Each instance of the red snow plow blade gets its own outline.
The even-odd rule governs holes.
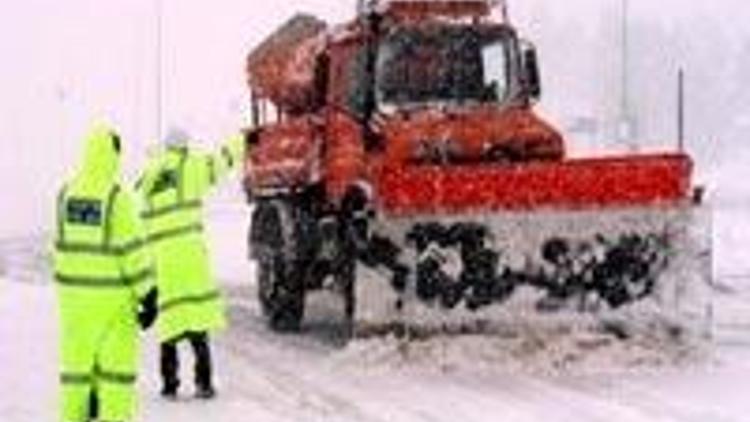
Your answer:
[[[500,166],[411,166],[383,171],[379,179],[378,188],[381,209],[394,216],[418,213],[454,213],[480,210],[484,212],[504,210],[575,209],[613,207],[672,205],[688,200],[691,194],[692,161],[685,154],[664,154],[660,155],[646,155],[635,158],[599,158]]]

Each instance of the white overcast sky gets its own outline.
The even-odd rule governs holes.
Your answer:
[[[61,180],[76,165],[87,124],[99,115],[118,125],[127,143],[126,167],[130,176],[146,157],[146,146],[155,136],[156,0],[2,0],[0,19],[0,185],[0,237],[44,231],[50,224],[55,193]],[[245,118],[244,58],[248,51],[278,25],[298,11],[310,12],[335,23],[346,19],[353,13],[355,0],[278,0],[274,1],[228,0],[163,0],[164,123],[182,125],[210,145],[242,125]],[[597,63],[619,57],[612,49],[575,49],[576,43],[587,38],[599,38],[614,49],[617,20],[613,13],[622,0],[510,0],[511,13],[519,28],[539,44],[547,97],[541,106],[555,121],[562,122],[577,110],[586,115],[598,114],[597,97],[617,90],[597,68]],[[721,23],[724,39],[740,46],[750,42],[750,8],[746,0],[630,0],[632,19],[662,26],[667,31],[679,26],[685,34],[696,20],[707,17]],[[696,41],[713,34],[692,33]],[[699,136],[719,136],[719,133],[703,133]],[[706,68],[725,65],[715,62]],[[564,34],[555,31],[567,26]],[[593,85],[591,78],[603,81]]]

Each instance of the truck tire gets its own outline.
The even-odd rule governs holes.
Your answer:
[[[294,223],[292,219],[291,205],[282,200],[268,200],[259,203],[254,213],[251,231],[251,247],[258,262],[258,297],[263,315],[267,318],[271,330],[283,332],[299,330],[304,313],[305,291],[302,275],[294,255]]]
[[[273,303],[274,289],[280,277],[283,277],[283,267],[275,257],[264,257],[258,258],[258,270],[257,279],[258,283],[257,294],[263,317],[270,317],[273,307]]]
[[[277,283],[269,311],[268,320],[271,329],[278,332],[295,332],[299,331],[304,314],[304,303],[305,293],[303,288],[299,284],[295,282],[296,277],[292,274],[287,273],[284,282]]]

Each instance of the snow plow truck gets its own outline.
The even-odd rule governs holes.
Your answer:
[[[693,160],[682,150],[569,159],[563,134],[534,111],[542,89],[535,45],[521,37],[509,20],[506,3],[492,0],[395,0],[359,2],[355,19],[335,28],[310,15],[296,15],[247,56],[247,73],[254,126],[250,131],[243,184],[253,208],[249,240],[250,257],[257,262],[258,301],[273,330],[298,330],[305,315],[305,295],[318,289],[331,289],[343,297],[343,316],[353,327],[447,325],[554,315],[625,315],[629,318],[659,318],[680,323],[703,320],[708,311],[704,293],[698,293],[709,277],[710,259],[700,189],[693,184]]]

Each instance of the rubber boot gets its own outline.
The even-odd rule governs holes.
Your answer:
[[[204,332],[191,334],[189,340],[195,354],[195,372],[196,398],[208,399],[213,398],[216,394],[212,379],[212,366],[209,339],[207,333]]]
[[[179,360],[177,346],[175,342],[161,343],[161,351],[160,366],[163,385],[161,392],[161,394],[164,398],[171,399],[176,399],[178,390],[180,383],[178,375],[179,367]]]

